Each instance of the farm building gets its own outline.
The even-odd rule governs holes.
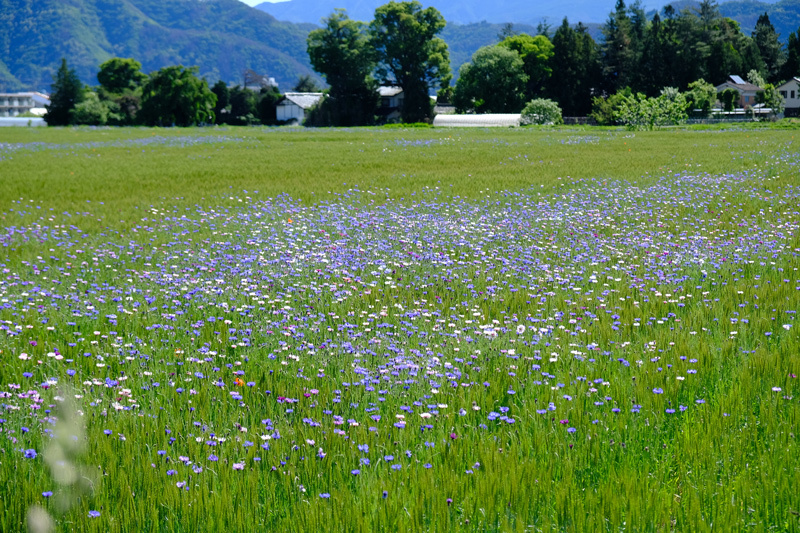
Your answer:
[[[795,77],[776,88],[783,99],[785,108],[784,112],[786,116],[800,116],[800,78]]]
[[[38,92],[21,92],[17,93],[0,93],[0,117],[15,117],[27,113],[31,113],[40,116],[45,114],[45,106],[50,104],[49,96]]]
[[[301,124],[305,119],[310,109],[320,101],[324,96],[322,92],[309,93],[287,92],[276,106],[276,117],[278,121]]]
[[[737,103],[737,107],[752,106],[756,104],[756,94],[762,90],[761,88],[744,80],[739,76],[735,75],[731,75],[726,82],[715,87],[715,89],[718,93],[730,88],[735,89],[740,95]]]
[[[378,91],[380,96],[380,106],[378,112],[382,122],[395,122],[401,119],[401,115],[400,111],[402,107],[404,99],[403,89],[395,86],[389,87],[380,87]]]
[[[446,115],[438,115],[434,118],[433,125],[441,127],[513,127],[520,126],[521,114],[474,114],[462,115],[448,114]]]

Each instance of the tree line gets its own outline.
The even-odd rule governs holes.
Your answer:
[[[197,68],[170,65],[148,75],[141,72],[141,64],[133,58],[112,58],[100,65],[97,76],[99,84],[96,88],[85,86],[64,58],[54,78],[51,95],[51,102],[44,117],[48,125],[105,125],[188,126],[206,124],[250,125],[254,124],[277,125],[276,105],[283,95],[267,80],[251,71],[245,72],[244,85],[229,86],[221,80],[212,87],[197,75]],[[301,91],[313,91],[320,90],[310,77],[302,75],[294,89]]]
[[[345,126],[368,125],[377,122],[380,108],[379,86],[398,86],[404,91],[400,114],[403,122],[430,121],[434,113],[430,93],[437,90],[439,102],[453,103],[459,112],[491,113],[520,112],[532,100],[550,99],[568,116],[593,116],[601,123],[624,122],[632,109],[677,118],[676,106],[685,105],[684,110],[707,112],[719,98],[729,108],[736,95],[717,95],[713,88],[735,73],[764,88],[760,101],[776,107],[781,103],[774,86],[800,73],[800,29],[790,35],[784,47],[766,12],[748,37],[736,21],[722,16],[715,0],[703,0],[696,9],[675,10],[671,5],[648,19],[639,0],[629,5],[619,0],[603,27],[603,42],[597,43],[582,24],[571,25],[566,17],[556,29],[540,24],[535,35],[516,33],[510,23],[502,30],[497,43],[479,49],[460,70],[454,86],[447,45],[439,36],[446,23],[439,11],[414,0],[388,3],[376,9],[374,19],[368,23],[351,20],[343,10],[335,10],[306,40],[311,67],[327,81],[326,97],[311,111],[306,124]],[[238,86],[230,89],[221,81],[212,88],[191,68],[167,67],[147,76],[135,60],[115,58],[101,65],[97,89],[85,88],[64,61],[56,76],[51,106],[46,118],[50,124],[103,124],[189,125],[198,123],[275,124],[275,104],[281,96],[276,88],[265,86],[256,92]],[[314,84],[307,77],[295,88],[304,90]]]
[[[367,124],[374,116],[376,85],[398,85],[407,97],[401,114],[404,121],[428,120],[427,91],[438,88],[439,102],[451,102],[459,112],[492,113],[520,112],[528,101],[546,99],[554,101],[566,116],[595,116],[600,123],[622,122],[634,107],[641,113],[644,106],[675,119],[682,104],[690,112],[707,113],[719,97],[713,88],[735,73],[764,88],[761,101],[778,108],[781,102],[774,86],[800,73],[800,29],[790,35],[784,48],[766,13],[760,17],[751,36],[745,35],[736,21],[722,16],[715,1],[703,0],[697,9],[675,10],[671,5],[648,19],[639,0],[629,5],[619,0],[602,29],[604,40],[596,42],[583,24],[571,25],[566,17],[556,30],[540,24],[537,35],[517,34],[509,23],[498,37],[500,42],[480,48],[460,70],[454,87],[450,87],[446,45],[437,37],[445,22],[435,8],[422,9],[418,2],[392,2],[377,9],[372,23],[352,22],[341,9],[323,20],[324,27],[309,34],[308,50],[313,69],[324,77],[331,87],[320,122],[337,125]],[[731,92],[723,98],[732,103]]]

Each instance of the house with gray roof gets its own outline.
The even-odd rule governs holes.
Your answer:
[[[319,102],[325,95],[320,92],[309,93],[291,92],[287,92],[276,106],[276,117],[278,121],[289,123],[302,124],[308,114],[309,110]]]
[[[732,75],[723,83],[715,87],[717,93],[721,92],[727,89],[731,88],[739,92],[739,99],[737,103],[737,107],[743,108],[747,106],[753,107],[756,103],[756,95],[764,89],[744,80],[740,76]]]

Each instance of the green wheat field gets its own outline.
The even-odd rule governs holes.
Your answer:
[[[800,323],[800,128],[790,122],[782,127],[681,128],[639,133],[603,128],[483,129],[400,128],[4,129],[0,137],[0,532],[264,531],[544,531],[800,531]]]

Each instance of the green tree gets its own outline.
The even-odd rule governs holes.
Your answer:
[[[321,92],[321,87],[319,87],[314,79],[308,74],[304,74],[299,77],[297,82],[292,90],[296,92]]]
[[[141,91],[143,84],[147,79],[146,75],[141,72],[141,64],[133,59],[113,58],[101,64],[97,76],[100,86],[97,91],[100,101],[108,110],[108,123],[115,125],[130,125],[135,123],[137,114],[141,106]]]
[[[259,97],[257,108],[258,117],[261,123],[265,125],[273,125],[277,124],[277,116],[276,105],[281,100],[282,96],[278,88],[274,86],[262,88]]]
[[[535,124],[544,125],[552,125],[563,124],[562,111],[558,104],[552,100],[539,98],[532,100],[524,107],[521,113],[521,125],[528,125]]]
[[[99,99],[98,94],[87,88],[82,101],[75,106],[71,113],[71,123],[81,125],[105,125],[108,121],[109,113],[109,109],[107,105]]]
[[[229,95],[230,109],[227,123],[234,125],[250,125],[258,122],[257,117],[257,106],[259,99],[259,94],[249,89],[238,86],[238,85],[229,90]]]
[[[586,27],[581,24],[572,29],[566,16],[553,36],[553,55],[550,61],[552,73],[547,83],[547,94],[560,105],[566,116],[587,116],[592,109],[592,93],[601,86],[601,70],[598,46],[589,34]]]
[[[616,122],[625,125],[628,130],[651,130],[668,125],[676,125],[685,122],[687,118],[685,95],[672,87],[665,87],[658,97],[648,97],[642,93],[630,94],[623,97],[614,113]]]
[[[544,92],[545,84],[553,72],[550,60],[553,55],[553,43],[544,35],[537,35],[533,37],[525,33],[508,37],[497,45],[512,50],[518,53],[523,62],[523,69],[528,78],[526,89],[526,99],[530,99]]]
[[[72,124],[72,112],[76,105],[80,103],[84,97],[84,86],[78,77],[74,69],[70,69],[65,58],[62,58],[61,66],[57,72],[51,87],[50,105],[46,106],[47,113],[43,116],[49,126],[60,126]]]
[[[139,115],[144,124],[152,126],[188,126],[214,122],[214,106],[216,102],[216,96],[209,88],[207,82],[196,76],[197,67],[186,68],[180,65],[166,67],[154,72],[143,87],[142,106]]]
[[[592,101],[592,111],[590,115],[600,125],[612,125],[617,123],[619,111],[625,102],[626,98],[631,97],[633,94],[629,86],[607,97],[594,97]]]
[[[729,112],[734,111],[737,101],[739,98],[739,93],[736,89],[728,88],[718,93],[717,97],[722,104],[724,110]]]
[[[764,63],[767,82],[776,82],[780,76],[783,65],[785,61],[784,51],[779,40],[779,37],[766,12],[758,18],[752,38],[760,53],[761,58]]]
[[[377,83],[372,74],[376,65],[376,56],[370,45],[369,38],[364,24],[350,19],[344,10],[336,10],[329,17],[323,20],[323,28],[310,32],[307,42],[307,49],[312,68],[323,76],[330,87],[329,94],[320,105],[326,106],[325,113],[315,113],[315,117],[324,116],[325,120],[316,125],[356,126],[374,123],[378,102]]]
[[[134,90],[141,87],[147,79],[147,76],[141,72],[142,64],[135,60],[130,58],[112,58],[101,64],[97,77],[100,87],[109,93],[120,94],[127,90]]]
[[[431,7],[423,10],[418,0],[398,2],[390,2],[376,9],[374,19],[370,26],[371,41],[378,58],[378,75],[383,83],[402,87],[404,96],[401,114],[403,122],[419,122],[431,120],[432,108],[429,93],[430,89],[449,85],[451,77],[447,45],[438,35],[445,26],[445,21],[439,11]]]
[[[688,85],[688,91],[686,95],[687,104],[690,109],[702,116],[708,116],[712,107],[716,100],[717,96],[716,90],[712,84],[707,82],[702,78],[693,82]]]
[[[224,81],[220,80],[215,83],[211,90],[215,95],[217,99],[214,108],[215,122],[218,124],[224,124],[230,111],[229,104],[230,106],[230,92],[227,85]]]
[[[756,94],[756,100],[757,102],[764,105],[764,107],[771,109],[771,114],[776,115],[782,113],[785,106],[784,101],[776,87],[772,84],[766,82],[762,87],[763,90]]]
[[[789,80],[794,77],[800,76],[800,28],[795,32],[789,34],[787,45],[787,58],[782,68],[781,78],[784,80]]]
[[[454,93],[454,104],[459,112],[473,110],[478,113],[512,113],[521,111],[525,101],[525,91],[528,78],[524,71],[524,62],[517,52],[506,47],[498,45],[484,46],[473,54],[471,63],[464,64],[460,70]]]
[[[609,92],[615,92],[623,87],[630,86],[636,78],[636,67],[639,61],[640,44],[637,40],[637,28],[630,16],[624,0],[616,0],[615,11],[610,14],[609,18],[603,27],[604,41],[602,48],[603,71]],[[638,16],[637,23],[641,23]]]

